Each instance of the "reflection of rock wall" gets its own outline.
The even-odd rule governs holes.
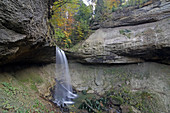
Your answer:
[[[170,84],[170,69],[169,71],[170,66],[161,64],[154,63],[148,62],[150,63],[144,63],[125,65],[115,65],[111,66],[101,65],[85,65],[77,63],[72,62],[70,61],[69,65],[70,69],[70,73],[72,78],[72,83],[74,87],[78,90],[82,91],[83,90],[87,90],[88,93],[92,93],[96,92],[100,94],[103,94],[106,90],[107,92],[110,88],[117,87],[128,87],[130,88],[132,92],[141,91],[148,91],[157,95],[160,99],[159,104],[161,104],[165,107],[162,112],[168,113],[170,102],[169,103],[170,97],[170,88],[169,90]]]

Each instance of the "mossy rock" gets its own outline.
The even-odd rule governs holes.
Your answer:
[[[131,106],[127,105],[122,105],[120,106],[122,113],[134,113]]]
[[[83,95],[86,95],[87,93],[86,89],[85,91],[84,89],[82,92]]]
[[[124,99],[119,96],[117,96],[111,95],[110,98],[111,98],[111,102],[115,105],[119,105],[123,104],[124,100]]]

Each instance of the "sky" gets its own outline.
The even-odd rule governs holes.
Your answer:
[[[88,1],[90,0],[81,0],[88,6],[90,4],[91,4],[91,0],[90,1],[89,3]],[[127,1],[129,0],[124,0]]]
[[[94,6],[93,7],[93,12],[95,10],[95,6],[96,4],[91,2],[91,0],[82,0],[87,6],[90,5]]]
[[[90,1],[88,0],[81,0],[88,6],[90,3],[91,5],[91,0]]]
[[[82,0],[87,6],[88,4],[87,0]]]

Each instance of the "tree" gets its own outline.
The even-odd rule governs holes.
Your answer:
[[[73,42],[76,43],[80,41],[81,40],[86,39],[86,38],[90,32],[90,27],[89,29],[90,23],[90,19],[92,16],[93,11],[92,10],[91,6],[87,6],[81,1],[80,0],[80,5],[78,13],[74,16],[74,17],[76,21],[75,27],[75,31],[73,35],[75,36],[73,37],[76,37],[71,39],[75,41]]]
[[[122,4],[122,0],[105,0],[105,2],[108,12],[115,11],[113,10],[121,6]]]
[[[103,0],[97,0],[95,12],[95,20],[98,21],[104,20],[103,19],[106,9],[105,11],[105,7],[106,8]]]
[[[51,17],[51,22],[53,25],[55,29],[55,38],[57,42],[57,45],[61,47],[67,48],[81,40],[85,38],[88,34],[90,30],[89,26],[90,22],[90,19],[92,14],[92,10],[90,6],[86,6],[82,1],[78,0],[59,0],[55,2],[52,9],[53,11],[52,19]]]
[[[81,0],[80,5],[80,6],[77,14],[74,16],[75,20],[81,22],[79,21],[84,20],[85,21],[86,20],[89,24],[90,20],[91,16],[92,18],[92,10],[90,6],[86,6]]]
[[[55,35],[56,33],[55,37],[57,41],[57,45],[59,45],[63,47],[69,47],[69,46],[71,43],[70,34],[71,36],[72,30],[73,28],[74,30],[74,21],[75,21],[73,17],[74,17],[75,13],[79,12],[78,11],[77,9],[79,6],[79,0],[59,0],[55,2],[54,1],[53,9],[52,7],[53,12],[52,19],[51,17],[51,22],[53,25],[55,29]]]
[[[126,3],[126,5],[131,6],[137,6],[142,5],[147,2],[151,2],[153,0],[128,0]]]

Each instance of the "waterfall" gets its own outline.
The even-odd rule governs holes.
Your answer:
[[[75,94],[73,94],[73,92],[71,84],[71,78],[69,72],[68,62],[65,54],[64,51],[57,47],[56,48],[56,71],[59,76],[55,79],[56,81],[55,90],[54,88],[54,93],[53,98],[54,96],[54,100],[53,102],[57,104],[59,106],[64,106],[64,104],[73,104],[74,102],[70,100],[75,98],[78,96]]]

